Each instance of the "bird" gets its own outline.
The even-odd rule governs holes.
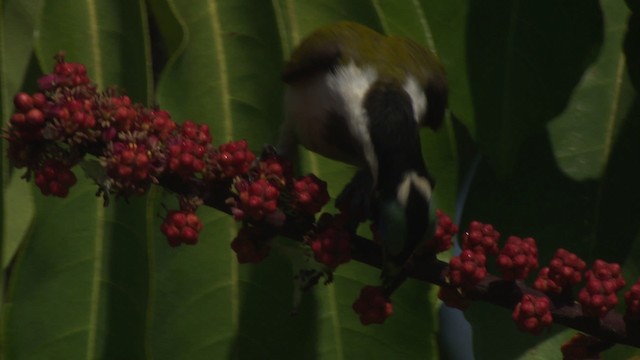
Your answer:
[[[355,166],[359,170],[337,199],[347,198],[356,207],[364,207],[376,225],[383,255],[382,286],[391,290],[403,281],[403,267],[418,245],[427,240],[434,228],[432,198],[435,181],[428,170],[423,157],[419,131],[422,126],[437,130],[443,122],[448,100],[448,84],[443,66],[433,53],[409,38],[385,35],[358,23],[343,21],[319,28],[301,41],[291,54],[282,73],[282,79],[286,85],[284,100],[285,118],[281,128],[277,151],[286,158],[295,159],[299,145],[328,158]]]

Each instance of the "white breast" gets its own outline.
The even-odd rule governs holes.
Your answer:
[[[377,165],[369,137],[367,116],[363,106],[363,102],[368,89],[377,80],[377,75],[374,69],[370,68],[361,69],[352,63],[347,65],[338,67],[335,71],[324,76],[290,86],[285,93],[285,104],[287,120],[289,124],[294,130],[299,142],[308,149],[327,157],[359,166],[363,166],[365,162],[377,171]],[[366,158],[354,163],[352,154],[344,154],[332,144],[327,143],[324,129],[331,113],[337,114],[347,121],[347,127],[354,139],[360,143]]]

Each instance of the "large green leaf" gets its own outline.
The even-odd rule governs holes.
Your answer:
[[[603,21],[605,25],[603,43],[596,60],[585,72],[572,94],[566,110],[549,124],[549,130],[556,158],[561,169],[577,180],[600,177],[604,172],[608,158],[621,122],[628,113],[634,93],[627,75],[627,68],[622,45],[626,29],[623,25],[627,20],[629,12],[626,6],[617,1],[602,1]]]
[[[36,86],[34,80],[38,71],[35,65],[32,36],[34,30],[36,17],[41,6],[42,1],[6,0],[1,4],[3,10],[0,22],[0,87],[0,114],[3,126],[8,122],[13,110],[13,95],[23,89],[32,89]],[[30,186],[20,179],[22,171],[9,168],[8,163],[3,157],[0,161],[2,165],[2,217],[2,250],[1,248],[3,268],[11,261],[32,220],[34,212]],[[1,141],[0,150],[2,154],[6,153],[6,141]]]
[[[122,209],[117,203],[104,210],[101,199],[94,198],[95,186],[86,180],[80,180],[66,200],[37,197],[35,218],[31,232],[19,253],[18,259],[12,270],[2,324],[4,335],[3,356],[8,359],[93,358],[144,358],[147,288],[147,201],[141,199]],[[99,85],[118,84],[126,88],[134,99],[147,102],[150,72],[145,10],[142,2],[122,1],[44,1],[39,16],[35,41],[38,60],[46,72],[51,71],[54,54],[60,50],[66,51],[68,61],[86,63],[90,75]]]
[[[480,147],[502,179],[512,173],[524,140],[533,133],[541,131],[547,123],[566,108],[574,88],[580,81],[586,68],[594,61],[603,40],[603,24],[602,11],[597,0],[581,1],[538,1],[520,0],[514,1],[493,0],[480,2],[471,2],[468,17],[466,44],[467,48],[467,64],[475,117],[475,131],[473,135]]]

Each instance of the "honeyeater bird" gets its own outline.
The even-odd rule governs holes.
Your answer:
[[[348,188],[357,195],[350,194],[351,199],[366,199],[360,203],[370,207],[369,213],[376,223],[383,253],[383,284],[390,286],[393,280],[418,245],[428,237],[433,224],[432,194],[434,181],[427,169],[422,155],[419,128],[425,126],[436,129],[442,124],[447,103],[448,88],[443,68],[433,53],[408,38],[383,35],[365,26],[350,22],[341,22],[317,30],[302,41],[293,52],[281,77],[287,85],[285,96],[285,121],[282,127],[278,151],[286,157],[295,157],[298,143],[323,156],[357,166],[361,169]]]

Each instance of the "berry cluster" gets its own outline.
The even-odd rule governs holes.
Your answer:
[[[295,180],[294,179],[293,186],[294,193],[293,206],[295,208],[301,210],[307,213],[314,214],[320,211],[325,204],[329,201],[329,195],[327,191],[327,183],[319,179],[314,175],[308,175]]]
[[[541,269],[533,285],[536,289],[544,292],[561,293],[564,288],[570,285],[575,285],[582,281],[582,273],[586,268],[586,263],[575,254],[561,248],[555,251],[556,252],[548,267],[545,267]]]
[[[351,244],[349,232],[343,228],[342,219],[338,217],[334,217],[325,213],[318,222],[319,226],[318,231],[308,236],[308,240],[313,251],[315,259],[319,262],[331,268],[336,268],[337,266],[347,262],[351,259]]]
[[[452,245],[452,238],[458,231],[458,226],[453,222],[449,216],[439,209],[438,208],[437,213],[438,220],[437,227],[435,233],[433,237],[433,243],[434,251],[437,253],[446,251],[450,249]]]
[[[243,220],[247,218],[258,221],[262,220],[266,217],[274,213],[278,210],[278,199],[280,192],[276,187],[264,178],[260,178],[252,182],[244,179],[239,179],[235,181],[234,185],[238,194],[238,199],[229,201],[233,207],[232,211],[236,220]]]
[[[239,140],[241,141],[230,142],[220,146],[217,153],[213,153],[210,161],[215,165],[211,167],[211,173],[207,175],[214,179],[228,178],[230,179],[248,172],[252,164],[256,157],[248,148],[248,144],[246,140]]]
[[[618,299],[616,292],[625,287],[625,281],[622,276],[620,264],[608,263],[599,259],[594,262],[592,269],[586,272],[585,276],[587,283],[585,287],[579,292],[578,299],[582,307],[583,313],[588,316],[598,317],[602,317],[618,304]]]
[[[27,169],[27,179],[31,173],[35,173],[36,183],[45,195],[65,196],[76,180],[70,169],[88,155],[94,156],[100,161],[83,163],[98,163],[99,169],[94,166],[87,172],[96,182],[106,201],[109,195],[124,196],[142,194],[166,175],[180,177],[184,183],[203,187],[202,181],[226,180],[228,185],[232,178],[247,173],[255,157],[244,141],[223,144],[217,149],[213,148],[208,126],[187,121],[178,126],[166,111],[133,103],[130,98],[112,89],[99,93],[90,80],[83,65],[65,62],[63,55],[58,55],[54,71],[38,80],[40,91],[33,94],[19,93],[14,98],[15,111],[5,132],[5,137],[9,142],[9,156],[13,166]],[[179,237],[170,221],[163,228],[172,243],[193,243],[197,237],[189,234]],[[179,231],[191,232],[178,226]],[[275,205],[267,203],[267,209]]]
[[[201,222],[193,210],[170,210],[161,226],[161,230],[168,240],[170,246],[174,247],[183,244],[193,245],[197,243],[199,233],[203,227]]]
[[[625,302],[627,307],[626,311],[626,315],[629,317],[637,320],[640,319],[640,278],[636,283],[632,285],[628,291],[624,294]]]
[[[468,231],[463,234],[463,249],[468,249],[477,252],[482,252],[488,255],[495,255],[499,254],[498,241],[500,237],[500,233],[494,229],[491,224],[484,224],[478,221],[471,221]]]
[[[132,139],[121,141],[114,141],[109,144],[104,154],[103,159],[106,166],[106,171],[107,175],[110,179],[110,187],[121,195],[138,194],[144,194],[148,189],[152,182],[156,182],[158,177],[163,169],[163,155],[160,148],[155,144],[147,141],[151,139],[140,138],[142,139]]]
[[[58,54],[56,58],[58,62],[54,67],[53,73],[41,77],[38,81],[39,86],[41,90],[46,91],[55,90],[61,88],[79,88],[85,86],[89,86],[91,82],[86,71],[86,67],[82,64],[64,62],[64,58],[62,54]]]
[[[497,255],[499,251],[498,246],[498,240],[501,234],[494,229],[492,225],[488,224],[484,224],[478,221],[471,221],[468,231],[464,233],[463,238],[462,251],[460,255],[452,258],[449,263],[449,280],[452,285],[460,287],[464,290],[472,288],[485,278],[487,274],[486,263],[486,255]]]
[[[542,329],[551,325],[553,320],[550,310],[550,300],[546,297],[539,297],[529,294],[524,294],[520,302],[516,306],[512,314],[513,319],[520,330],[536,334],[540,332]]]
[[[293,179],[293,175],[292,164],[282,157],[275,153],[275,150],[268,148],[264,150],[258,165],[255,170],[255,177],[263,177],[269,181],[280,189],[284,189],[287,185],[291,183]]]
[[[70,166],[62,161],[53,159],[46,159],[41,168],[36,172],[35,179],[36,184],[44,195],[51,195],[59,197],[66,197],[69,191],[69,188],[75,184],[77,180],[74,174],[70,169]]]
[[[486,257],[483,252],[474,252],[468,249],[462,251],[460,255],[452,258],[449,264],[449,280],[452,285],[466,289],[472,288],[485,278],[487,274],[486,265]]]
[[[269,242],[270,238],[261,228],[245,225],[240,230],[232,242],[231,247],[236,254],[238,262],[242,264],[247,263],[259,263],[269,254],[270,248]]]
[[[530,237],[522,239],[515,236],[509,236],[497,259],[502,275],[505,280],[522,280],[526,278],[531,270],[538,267],[538,251],[535,240]]]
[[[211,139],[208,126],[204,124],[198,125],[188,120],[180,127],[179,131],[167,140],[167,164],[168,168],[171,172],[179,174],[182,178],[191,178],[201,176],[205,170],[205,159],[212,150]]]
[[[46,102],[44,94],[40,93],[36,93],[32,96],[23,92],[17,94],[14,98],[14,104],[16,108],[16,112],[10,117],[10,123],[14,132],[14,135],[27,141],[36,140],[42,137],[40,130],[45,126],[45,117],[44,113]]]
[[[360,316],[360,322],[364,325],[375,324],[382,324],[387,318],[393,314],[393,306],[383,291],[382,287],[365,286],[361,291],[358,299],[354,303],[352,307],[355,312]]]

